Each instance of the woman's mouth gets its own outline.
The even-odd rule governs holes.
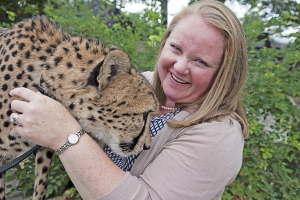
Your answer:
[[[181,84],[188,84],[188,82],[186,82],[178,78],[173,74],[171,72],[171,76],[174,81]]]

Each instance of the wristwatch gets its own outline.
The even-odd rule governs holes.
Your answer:
[[[66,149],[70,147],[70,146],[78,143],[79,139],[84,133],[83,129],[81,129],[81,130],[75,133],[70,134],[67,138],[67,142],[62,145],[61,147],[56,150],[56,153],[59,155],[63,153]]]

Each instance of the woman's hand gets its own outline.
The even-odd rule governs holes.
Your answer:
[[[58,102],[38,92],[35,92],[29,89],[25,88],[16,88],[11,90],[9,94],[13,97],[19,98],[22,100],[16,100],[12,101],[11,106],[13,112],[10,117],[12,118],[18,114],[17,122],[18,126],[17,125],[15,129],[17,133],[21,136],[34,143],[38,144],[42,146],[49,147],[55,150],[59,148],[63,143],[65,143],[69,134],[80,130],[81,128],[78,123],[65,107]]]

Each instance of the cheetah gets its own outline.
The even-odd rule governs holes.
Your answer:
[[[10,105],[13,98],[8,96],[9,91],[16,87],[24,87],[36,90],[41,86],[44,90],[45,94],[63,104],[80,123],[84,131],[90,135],[99,145],[104,143],[108,145],[117,153],[122,155],[138,154],[141,150],[150,148],[151,140],[149,125],[151,118],[158,110],[158,101],[151,86],[147,81],[131,64],[129,55],[115,47],[106,47],[98,41],[79,37],[64,31],[45,17],[37,16],[20,22],[9,28],[0,28],[0,115],[1,119],[0,128],[0,165],[26,151],[35,145],[16,134],[14,130],[15,125],[11,123],[9,117],[12,112]],[[46,191],[49,168],[54,151],[48,148],[43,147],[37,152],[35,164],[35,174],[34,193],[32,199],[44,199]],[[5,199],[4,173],[0,176],[0,199]]]

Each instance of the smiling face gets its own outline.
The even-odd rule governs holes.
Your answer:
[[[224,46],[224,38],[221,32],[214,27],[205,23],[200,16],[192,15],[179,22],[171,33],[162,50],[158,63],[158,72],[164,92],[166,96],[165,105],[168,106],[173,106],[177,103],[193,103],[197,101],[206,93],[210,86],[214,77],[220,66],[222,58]]]

